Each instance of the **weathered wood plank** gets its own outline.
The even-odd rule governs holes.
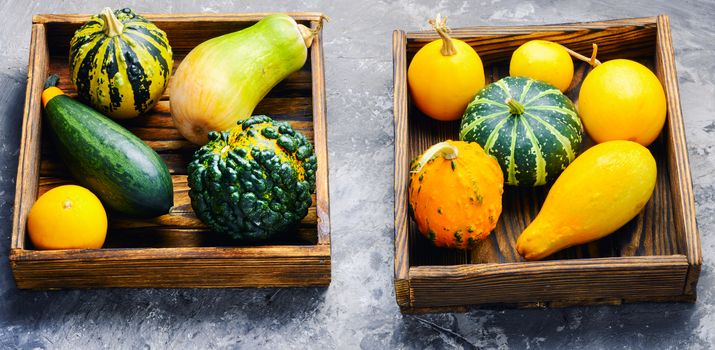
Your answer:
[[[697,282],[702,262],[701,242],[697,228],[693,190],[686,143],[683,119],[680,104],[679,92],[669,18],[662,14],[657,20],[658,27],[656,58],[656,74],[665,88],[667,103],[667,120],[666,124],[668,159],[668,170],[671,174],[670,181],[671,191],[673,195],[675,222],[680,239],[684,246],[690,266],[685,287],[686,294],[695,295]]]
[[[48,60],[49,59],[45,27],[36,23],[32,28],[28,69],[28,78],[24,110],[17,175],[11,239],[11,248],[23,248],[25,243],[25,230],[28,214],[35,201],[38,189],[40,141],[42,132],[41,113],[41,96],[49,65]]]
[[[685,255],[672,255],[670,256],[650,256],[563,260],[522,263],[478,264],[447,266],[434,266],[412,267],[410,271],[411,307],[435,307],[501,303],[546,302],[563,300],[603,298],[631,298],[651,296],[669,297],[681,295],[688,264]]]
[[[316,178],[316,194],[313,199],[314,207],[316,211],[317,220],[318,240],[320,244],[330,244],[330,213],[328,163],[327,134],[327,110],[325,102],[325,80],[323,66],[323,43],[322,32],[319,30],[322,25],[320,20],[312,20],[310,26],[312,29],[318,31],[311,46],[312,49],[310,53],[313,74],[312,105],[313,118],[312,133],[305,135],[319,140],[322,142],[314,142],[317,163]]]
[[[409,288],[408,277],[410,262],[409,250],[411,251],[408,226],[411,222],[408,216],[407,197],[409,156],[407,147],[409,143],[408,134],[408,103],[407,98],[406,59],[405,55],[406,47],[406,35],[403,31],[395,30],[393,34],[393,85],[395,164],[394,170],[395,212],[394,222],[395,230],[394,267],[396,294],[398,305],[404,305],[408,303],[409,293],[405,292]]]
[[[309,245],[305,246],[272,246],[237,248],[168,248],[31,251],[16,249],[11,250],[10,257],[18,288],[42,289],[127,287],[182,288],[281,287],[298,287],[314,285],[328,285],[330,281],[330,245]]]

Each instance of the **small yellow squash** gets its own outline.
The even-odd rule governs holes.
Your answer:
[[[585,78],[579,91],[578,111],[587,132],[591,138],[600,143],[611,140],[631,140],[646,146],[650,145],[659,135],[666,119],[666,97],[663,87],[655,74],[645,66],[635,61],[624,59],[615,59],[597,66]]]
[[[516,246],[518,252],[528,260],[538,260],[565,248],[597,240],[617,230],[637,215],[647,203],[654,189],[656,181],[656,162],[648,149],[635,142],[622,140],[603,142],[590,148],[572,162],[557,179],[548,194],[542,208],[535,219],[518,238]]]
[[[464,41],[450,37],[446,25],[446,17],[442,18],[438,17],[434,20],[429,21],[441,38],[428,43],[416,53],[409,66],[407,74],[412,100],[421,112],[434,119],[444,121],[458,120],[477,92],[485,86],[485,76],[481,59],[474,49]]]
[[[564,93],[569,87],[573,78],[574,66],[573,61],[567,50],[559,44],[554,42],[542,40],[532,40],[523,44],[513,52],[510,62],[510,76],[517,77],[526,77],[547,82],[557,88]]]

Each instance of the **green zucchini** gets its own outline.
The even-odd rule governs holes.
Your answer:
[[[91,108],[65,95],[55,86],[59,78],[54,75],[47,80],[42,97],[47,125],[52,129],[60,155],[75,179],[98,196],[105,206],[117,212],[136,217],[150,217],[167,213],[173,205],[173,189],[172,180],[166,165],[158,155],[140,139],[120,125]]]

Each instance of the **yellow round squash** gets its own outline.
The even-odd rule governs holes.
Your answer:
[[[573,61],[570,55],[564,47],[557,43],[543,40],[532,40],[525,43],[515,50],[511,57],[509,69],[510,76],[519,77],[526,77],[547,82],[557,88],[562,92],[566,91],[570,85],[573,77],[574,69]]]
[[[422,113],[436,120],[449,121],[459,119],[474,96],[485,84],[484,70],[480,57],[472,47],[463,41],[452,38],[447,34],[446,18],[442,19],[438,18],[430,22],[441,38],[427,44],[416,53],[408,68],[408,82],[413,102]]]
[[[449,140],[433,145],[412,163],[409,188],[409,200],[410,210],[420,232],[437,246],[464,249],[473,247],[478,241],[486,238],[495,227],[502,210],[501,202],[504,182],[502,171],[495,159],[491,157],[476,143]]]
[[[651,196],[656,182],[656,162],[649,150],[636,142],[617,140],[602,143],[592,147],[574,160],[556,180],[549,192],[538,215],[519,237],[516,246],[518,252],[528,260],[538,260],[565,248],[597,240],[615,231],[632,219],[643,209]]]
[[[664,124],[666,115],[666,97],[662,86],[656,75],[646,67],[634,61],[623,59],[616,59],[604,63],[598,66],[586,76],[579,92],[578,111],[587,132],[596,142],[603,142],[611,140],[631,140],[647,146],[657,138]]]
[[[64,185],[52,189],[40,196],[31,208],[28,217],[28,235],[36,249],[90,249],[101,248],[105,240],[107,229],[107,217],[104,207],[98,198],[86,188],[75,185]]]

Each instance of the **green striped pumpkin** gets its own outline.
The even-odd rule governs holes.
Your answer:
[[[583,127],[572,102],[556,88],[545,82],[522,77],[506,77],[482,89],[468,106],[462,119],[460,130],[460,140],[480,143],[486,152],[497,159],[505,175],[505,182],[510,185],[535,186],[545,184],[554,179],[566,168],[579,152],[582,143]]]
[[[172,51],[164,32],[143,17],[126,8],[114,11],[106,7],[100,14],[93,17],[75,32],[70,44],[70,77],[77,88],[78,96],[106,115],[116,118],[132,118],[144,113],[155,105],[166,88],[173,66]]]

